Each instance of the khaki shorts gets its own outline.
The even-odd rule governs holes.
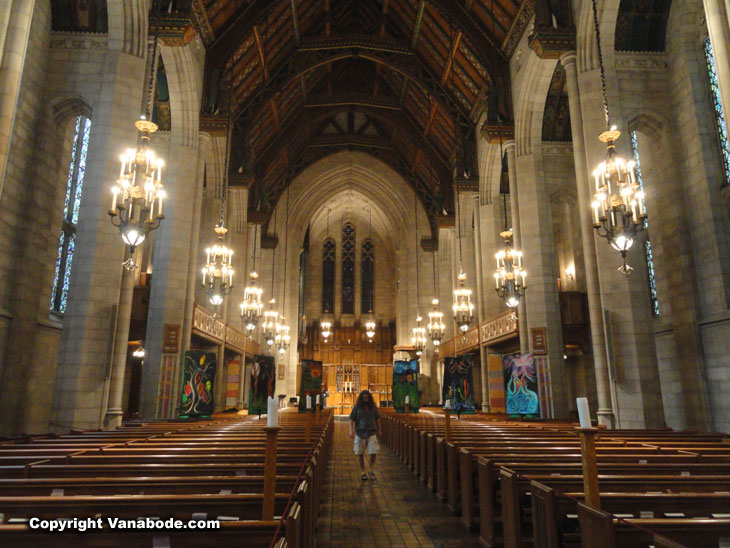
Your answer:
[[[373,434],[366,439],[362,438],[357,435],[355,436],[354,445],[354,451],[356,455],[364,455],[366,446],[368,454],[377,454],[379,450],[379,445],[377,440],[377,436]]]

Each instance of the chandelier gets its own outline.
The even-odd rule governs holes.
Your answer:
[[[614,142],[621,135],[614,125],[610,130],[603,132],[598,138],[607,145],[606,161],[600,163],[593,173],[595,181],[595,192],[592,204],[593,214],[593,226],[601,237],[606,238],[612,247],[621,253],[623,264],[617,269],[626,276],[634,269],[626,263],[626,254],[631,247],[638,232],[644,228],[644,222],[647,216],[644,205],[644,194],[640,187],[636,177],[634,160],[627,162],[616,153]]]
[[[231,265],[233,250],[224,244],[224,238],[228,231],[225,227],[226,207],[226,202],[228,191],[229,153],[232,128],[231,109],[230,99],[231,91],[229,87],[228,115],[222,188],[219,221],[214,230],[217,236],[216,244],[206,249],[206,263],[202,270],[203,275],[202,284],[206,289],[208,299],[216,311],[233,288],[232,281],[234,272]]]
[[[241,317],[249,336],[257,326],[262,314],[263,309],[262,296],[262,289],[256,285],[258,274],[256,271],[256,248],[257,232],[258,226],[255,227],[253,254],[253,268],[249,275],[249,285],[245,288],[243,301],[240,303]]]
[[[222,226],[223,220],[221,220],[221,224],[217,225],[214,230],[218,236],[218,242],[213,246],[206,249],[207,258],[206,263],[202,270],[203,276],[202,285],[205,287],[209,302],[217,309],[222,303],[233,287],[232,282],[234,271],[231,265],[233,250],[225,245],[223,241],[228,230]]]
[[[497,293],[505,302],[508,307],[515,308],[519,305],[520,299],[525,293],[526,285],[525,281],[526,273],[522,265],[522,252],[511,248],[512,231],[508,229],[499,234],[504,240],[504,248],[496,253],[497,269],[494,275]]]
[[[453,310],[454,320],[461,331],[466,332],[473,319],[474,306],[471,300],[471,289],[465,288],[464,283],[467,277],[462,270],[457,277],[460,286],[453,291],[454,299]]]
[[[274,308],[276,301],[273,297],[269,302],[269,309],[264,312],[263,335],[269,348],[274,344],[277,331],[278,313]]]
[[[432,300],[433,310],[428,314],[429,318],[429,321],[427,326],[428,336],[431,340],[434,346],[438,347],[444,336],[445,326],[443,322],[443,314],[439,309],[439,299],[435,298]]]
[[[282,314],[279,319],[276,325],[275,343],[277,347],[279,354],[283,355],[288,349],[290,342],[289,326],[287,325],[285,317],[286,309],[286,294],[287,272],[288,235],[289,217],[289,189],[287,186],[286,199],[286,213],[285,236],[284,263],[284,273]]]
[[[331,334],[332,322],[331,316],[326,308],[321,317],[320,322],[320,332],[325,342],[327,342]]]
[[[433,307],[432,311],[428,314],[429,318],[429,322],[427,326],[428,335],[435,347],[438,347],[445,334],[445,325],[443,322],[443,314],[439,308],[439,302],[437,288],[436,260],[436,250],[434,246],[432,253],[433,285],[433,291],[434,297],[431,302]],[[436,348],[436,352],[438,352],[438,348]]]
[[[119,176],[112,188],[112,204],[108,212],[112,224],[119,229],[122,239],[128,250],[128,258],[121,264],[129,272],[137,267],[133,257],[136,247],[142,244],[149,232],[158,228],[164,216],[162,212],[162,202],[166,195],[161,177],[161,171],[163,164],[148,147],[151,134],[158,130],[158,126],[151,121],[154,85],[154,79],[156,75],[158,38],[160,25],[158,12],[158,20],[155,26],[154,44],[150,60],[147,99],[144,113],[135,123],[138,132],[136,149],[128,149],[121,157],[121,167]]]
[[[366,332],[366,336],[368,337],[369,342],[372,342],[374,337],[376,333],[376,323],[372,314],[371,310],[368,315],[367,319],[365,323]]]
[[[289,333],[290,329],[286,322],[284,315],[282,315],[276,325],[276,332],[275,336],[274,341],[277,347],[279,354],[283,355],[287,350],[289,346],[290,342],[290,335]]]
[[[112,188],[112,205],[108,212],[112,222],[120,231],[123,242],[127,245],[129,256],[123,264],[128,271],[137,267],[132,257],[136,247],[142,244],[149,232],[159,227],[160,222],[164,217],[162,210],[162,202],[166,195],[161,178],[161,170],[163,163],[148,147],[150,135],[159,129],[157,125],[146,119],[144,115],[134,123],[138,130],[138,144],[136,150],[129,149],[121,158],[121,168],[119,177]]]
[[[416,326],[412,330],[412,345],[415,351],[418,356],[422,355],[424,349],[426,344],[426,332],[425,328],[421,326],[422,317],[419,314],[416,319]]]
[[[416,325],[412,331],[412,344],[418,356],[421,356],[426,344],[426,333],[425,328],[421,326],[422,317],[419,310],[420,306],[419,263],[419,255],[418,250],[419,246],[418,235],[418,209],[417,207],[418,199],[417,195],[414,191],[414,207],[415,229],[415,235],[416,283],[416,304],[417,312]]]
[[[372,287],[371,285],[369,296],[369,311],[365,318],[366,319],[365,323],[366,335],[368,339],[368,342],[372,342],[376,332],[376,327],[377,327],[374,315],[372,310],[373,306],[373,298]],[[369,209],[369,238],[372,243],[372,218],[371,209]],[[371,280],[371,284],[373,279],[372,274],[372,262],[370,262]]]
[[[457,277],[459,287],[453,291],[453,307],[452,305],[454,319],[457,325],[462,332],[466,332],[473,319],[474,310],[474,306],[471,300],[472,290],[465,287],[465,282],[468,276],[463,272],[462,261],[462,245],[460,233],[459,204],[458,186],[456,192],[456,213],[457,235],[459,246],[459,274]]]
[[[627,162],[616,153],[615,142],[620,136],[620,132],[610,122],[605,73],[601,49],[600,36],[596,4],[596,0],[592,0],[593,19],[596,38],[602,89],[603,108],[607,130],[599,135],[599,140],[607,145],[606,161],[601,162],[593,172],[595,183],[594,198],[592,202],[593,216],[593,225],[599,236],[604,237],[612,247],[621,253],[623,264],[617,269],[625,275],[629,275],[634,270],[626,262],[627,251],[632,247],[637,233],[644,228],[646,217],[644,202],[644,195],[636,178],[634,161]]]

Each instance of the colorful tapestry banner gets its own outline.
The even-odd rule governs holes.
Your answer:
[[[268,411],[267,402],[267,398],[274,397],[275,385],[276,381],[275,360],[273,356],[259,355],[255,355],[251,372],[249,405],[248,412],[250,415],[257,414],[266,414]]]
[[[213,391],[216,373],[216,354],[199,351],[186,351],[185,355],[180,412],[180,417],[201,416],[210,416],[214,410],[214,404]]]
[[[503,357],[503,375],[506,399],[506,414],[532,415],[538,416],[539,412],[538,383],[533,353],[508,355]]]
[[[442,395],[443,401],[450,400],[452,410],[459,412],[475,410],[475,404],[473,382],[473,358],[472,354],[465,354],[457,357],[447,357],[444,361],[444,367],[442,391]]]
[[[409,399],[409,411],[416,412],[420,406],[418,388],[418,377],[419,363],[417,359],[407,361],[395,361],[393,368],[393,380],[392,391],[393,405],[396,411],[401,412],[405,412],[405,399],[407,395]]]
[[[316,397],[320,395],[320,405],[323,405],[322,396],[322,387],[323,369],[322,362],[313,360],[303,359],[301,366],[301,376],[299,398],[299,411],[303,413],[306,409],[306,397],[310,395],[311,399],[312,409],[314,410],[316,406]]]
[[[239,387],[242,380],[240,376],[240,368],[241,362],[237,359],[233,359],[227,362],[226,393],[226,409],[234,408],[238,405]]]

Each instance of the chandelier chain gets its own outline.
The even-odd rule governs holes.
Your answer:
[[[369,210],[369,238],[371,245],[373,245],[372,240],[372,210],[370,206]],[[373,288],[374,282],[370,285],[369,306],[370,312],[372,312],[373,304]],[[370,277],[373,277],[374,272],[372,272]],[[371,268],[372,271],[372,265]]]
[[[145,118],[151,121],[154,98],[154,78],[156,77],[157,59],[157,54],[159,38],[160,16],[161,6],[159,0],[153,0],[152,5],[155,15],[155,28],[153,38],[153,45],[151,59],[149,79],[148,82],[147,99],[145,107]]]
[[[277,212],[275,207],[274,209],[273,215],[274,219],[274,234],[277,239],[276,244],[272,250],[272,262],[271,285],[271,290],[272,300],[274,297],[274,286],[275,268],[275,264],[276,248],[278,244],[277,227]]]
[[[601,47],[600,30],[597,12],[597,5],[596,0],[592,0],[592,6],[594,25],[594,29],[596,37],[597,49],[597,53],[599,64],[602,89],[603,110],[607,129],[610,128],[610,120],[607,96],[607,89],[605,72]]]
[[[287,187],[286,196],[286,214],[285,237],[285,242],[284,265],[284,276],[282,306],[282,310],[285,314],[286,300],[287,268],[288,242],[289,214],[289,187]]]
[[[416,272],[417,276],[416,280],[417,298],[416,305],[417,303],[417,313],[420,309],[420,298],[419,275],[418,246],[418,226],[417,195],[414,191],[414,206],[415,228],[415,239],[416,247],[415,251],[416,255]]]
[[[225,222],[226,210],[225,208],[226,204],[228,189],[228,181],[230,166],[230,158],[231,136],[233,131],[232,108],[232,86],[233,80],[232,61],[229,61],[228,69],[229,71],[229,84],[227,106],[227,128],[225,145],[223,178],[221,202],[220,213],[220,226],[223,227]]]
[[[256,250],[258,234],[258,226],[256,223],[255,228],[254,234],[253,249],[253,261],[252,272],[256,272]]]

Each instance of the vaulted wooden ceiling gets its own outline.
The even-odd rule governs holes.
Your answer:
[[[265,213],[270,210],[279,194],[302,169],[323,156],[342,148],[362,149],[380,158],[398,170],[416,188],[432,218],[452,211],[454,174],[457,180],[476,177],[475,125],[487,102],[501,105],[502,112],[509,112],[509,70],[505,50],[523,30],[518,22],[522,0],[197,0],[204,11],[207,56],[205,116],[226,117],[229,104],[235,123],[232,152],[234,172],[250,174],[253,181],[251,207]]]

